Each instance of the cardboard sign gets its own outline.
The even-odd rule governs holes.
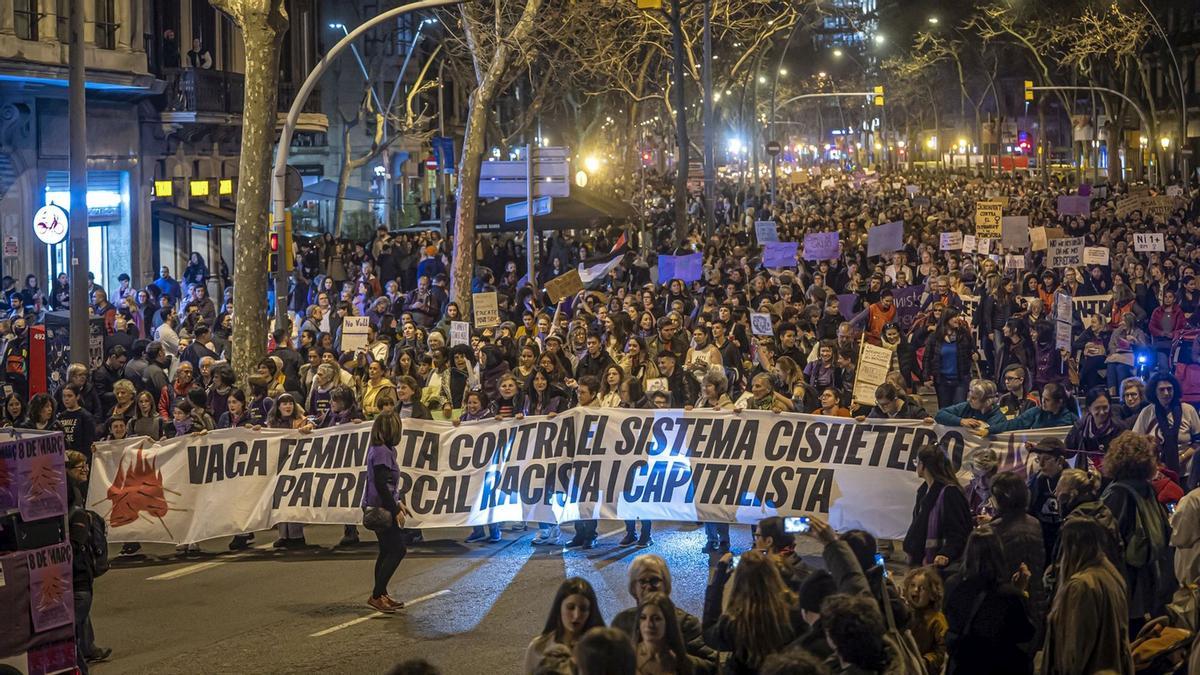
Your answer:
[[[1109,249],[1101,247],[1085,247],[1083,254],[1083,264],[1088,265],[1108,266],[1110,263],[1110,253]]]
[[[479,328],[493,327],[499,325],[500,321],[497,293],[493,291],[492,292],[478,293],[472,294],[472,301],[474,316],[474,325]]]
[[[1003,204],[998,201],[981,201],[976,204],[975,220],[977,237],[996,238],[1002,238],[1002,218]]]
[[[1071,216],[1086,216],[1090,215],[1090,197],[1078,195],[1060,195],[1057,199],[1057,211],[1060,216],[1064,215]]]
[[[770,314],[764,313],[750,313],[750,319],[753,335],[764,336],[773,336],[773,326]]]
[[[839,232],[816,232],[806,234],[804,240],[804,259],[809,261],[832,260],[837,259],[840,255]]]
[[[1049,246],[1049,241],[1056,239],[1060,239],[1064,237],[1064,230],[1061,228],[1054,228],[1039,227],[1029,229],[1031,245],[1031,250],[1036,251],[1043,250],[1047,250]]]
[[[834,178],[823,178],[820,184],[820,189],[829,189],[834,187],[835,183]]]
[[[795,171],[790,176],[790,182],[794,185],[806,184],[809,180],[809,174],[803,171]]]
[[[1001,244],[1008,249],[1026,249],[1030,247],[1029,216],[1004,216],[1002,220],[1002,229]]]
[[[341,349],[344,352],[365,348],[368,343],[368,331],[370,324],[369,317],[348,316],[343,319]]]
[[[959,232],[944,232],[940,234],[940,244],[939,249],[943,251],[948,251],[961,250],[964,248],[963,235]]]
[[[1010,254],[1005,256],[1005,269],[1012,270],[1024,270],[1026,265],[1025,255],[1016,254]]]
[[[918,185],[906,185],[905,188],[906,194],[911,197],[912,197],[920,193],[920,189]]]
[[[451,321],[450,344],[451,347],[458,345],[470,345],[470,323],[462,321]]]
[[[1082,251],[1084,247],[1084,239],[1080,237],[1053,239],[1049,241],[1047,260],[1047,266],[1057,268],[1076,266],[1082,264]]]
[[[962,253],[975,253],[978,249],[977,239],[975,235],[962,235]]]
[[[1072,345],[1072,325],[1070,322],[1056,321],[1056,348],[1061,349],[1070,350]]]
[[[583,283],[579,273],[578,269],[573,269],[563,274],[548,281],[547,280],[545,289],[553,303],[557,303],[574,296],[584,289]]]
[[[855,382],[852,396],[854,401],[868,405],[876,405],[875,390],[886,381],[886,377],[890,369],[893,353],[890,349],[863,342],[860,351],[858,366],[855,372]]]
[[[929,198],[925,197],[914,197],[912,201],[912,206],[915,208],[928,208],[931,206],[931,202]]]
[[[1165,242],[1163,233],[1134,233],[1134,250],[1140,252],[1160,252],[1165,251]]]
[[[1169,197],[1183,197],[1183,187],[1178,185],[1167,186],[1166,195]]]
[[[769,242],[778,242],[779,240],[776,221],[755,221],[754,225],[757,240],[760,245]]]

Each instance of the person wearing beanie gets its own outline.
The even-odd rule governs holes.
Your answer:
[[[825,636],[825,631],[821,621],[820,608],[825,599],[837,592],[837,584],[829,572],[825,570],[816,570],[801,583],[798,595],[800,612],[808,629],[788,647],[799,648],[824,660],[832,655],[832,650]]]

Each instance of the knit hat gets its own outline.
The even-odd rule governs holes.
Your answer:
[[[817,570],[802,582],[799,591],[799,605],[801,609],[815,613],[819,613],[822,602],[831,595],[837,592],[837,585],[831,574],[825,570]]]

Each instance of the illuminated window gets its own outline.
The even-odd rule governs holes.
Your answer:
[[[219,195],[226,196],[233,194],[233,183],[232,179],[221,179],[219,182]]]
[[[210,191],[210,186],[208,180],[194,180],[190,182],[190,193],[192,197],[205,197],[209,195]]]
[[[161,198],[169,198],[173,196],[173,184],[171,180],[156,180],[154,183],[154,196]]]

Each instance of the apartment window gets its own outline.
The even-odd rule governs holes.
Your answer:
[[[115,0],[95,0],[95,43],[98,48],[111,50],[115,49],[117,29],[119,25],[116,21]]]
[[[38,40],[38,23],[40,16],[38,9],[38,0],[14,0],[13,4],[14,24],[14,29],[17,37],[26,40]]]

